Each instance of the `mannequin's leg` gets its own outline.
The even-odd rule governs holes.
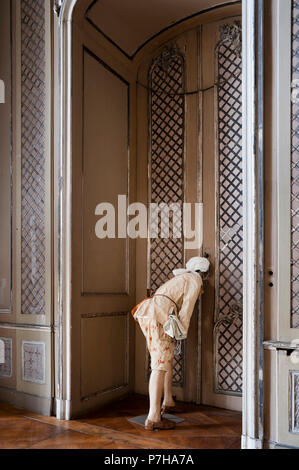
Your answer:
[[[163,390],[164,382],[164,378],[167,372],[159,370],[152,370],[149,383],[149,388],[150,408],[148,416],[148,420],[155,422],[160,421],[161,417],[161,401]]]
[[[172,390],[172,377],[173,373],[172,370],[172,366],[166,373],[164,379],[164,395],[163,404],[164,406],[168,406],[170,407],[175,406],[175,403],[173,399]]]

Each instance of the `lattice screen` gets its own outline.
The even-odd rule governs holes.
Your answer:
[[[291,169],[291,222],[292,229],[291,238],[291,277],[292,281],[291,288],[291,301],[292,319],[291,323],[293,328],[299,328],[299,157],[299,102],[293,102],[292,107],[292,150]],[[293,0],[292,13],[293,23],[292,46],[292,77],[293,83],[298,89],[299,85],[299,0]]]
[[[217,86],[218,104],[218,153],[217,230],[218,236],[216,250],[218,257],[216,264],[216,302],[214,335],[215,357],[215,388],[217,392],[238,395],[242,393],[242,278],[243,264],[242,260],[243,242],[242,197],[242,104],[241,54],[240,49],[240,25],[236,22],[232,25],[226,25],[221,27],[221,39],[216,48],[216,56],[218,72]]]
[[[153,61],[149,76],[149,86],[151,90],[149,107],[150,111],[150,202],[158,204],[164,203],[168,204],[175,203],[180,204],[181,208],[184,200],[184,142],[185,134],[184,129],[185,97],[179,94],[184,92],[184,59],[175,46],[169,48],[165,48],[160,56]],[[182,220],[174,220],[170,217],[170,232],[168,237],[163,231],[161,222],[155,231],[153,226],[150,240],[149,281],[149,288],[151,294],[172,276],[172,270],[184,265],[184,244],[183,237],[173,238],[175,228],[182,224]],[[182,386],[184,379],[184,346],[182,353],[174,358],[174,367],[173,384]],[[164,234],[167,238],[161,238]]]
[[[22,257],[21,261],[22,275],[22,314],[45,314],[45,308],[45,103],[46,99],[45,92],[45,0],[22,0],[21,4],[22,40],[21,56],[22,74],[22,82],[21,86],[22,98],[21,106],[22,116],[22,204],[22,236],[21,243]]]

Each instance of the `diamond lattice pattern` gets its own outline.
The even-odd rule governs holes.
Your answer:
[[[179,204],[181,211],[184,198],[184,123],[185,103],[183,94],[184,88],[184,60],[180,54],[170,54],[167,58],[163,53],[152,65],[149,82],[151,90],[150,107],[151,179],[151,202],[158,204],[164,203],[169,204]],[[154,223],[154,211],[150,219],[151,234],[150,243],[150,289],[152,293],[171,277],[172,270],[182,266],[184,262],[184,245],[182,235],[177,238],[173,236],[176,230],[182,229],[182,217],[170,217],[170,233],[166,233],[160,219],[159,223],[156,227]],[[184,347],[182,353],[174,357],[173,378],[173,384],[183,386],[184,374]],[[167,210],[162,208],[160,215],[168,216]]]
[[[216,320],[227,319],[234,305],[242,303],[242,278],[243,264],[242,260],[243,244],[242,192],[242,102],[241,59],[230,41],[225,41],[218,47],[218,113],[219,177],[219,210],[218,214],[219,234],[219,275],[218,296],[219,300]],[[242,322],[225,321],[217,333],[216,356],[217,365],[216,384],[217,391],[237,393],[242,393]]]
[[[291,170],[291,282],[291,295],[292,323],[292,328],[299,328],[299,157],[299,96],[292,105],[292,147]],[[299,0],[293,0],[293,23],[292,46],[292,79],[297,92],[299,85]]]
[[[22,98],[21,105],[22,115],[21,119],[22,131],[22,167],[21,171],[22,179],[22,232],[21,243],[22,255],[21,259],[22,277],[22,314],[45,314],[45,308],[45,104],[46,100],[45,83],[45,4],[44,0],[21,0],[22,38],[21,61],[22,67],[22,82],[21,86]]]
[[[218,385],[217,389],[223,392],[233,393],[237,393],[242,390],[240,384],[242,384],[242,318],[238,318],[232,322],[225,319],[220,320],[217,330],[217,361],[216,370],[218,381]]]

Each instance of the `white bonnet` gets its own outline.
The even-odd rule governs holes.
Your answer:
[[[195,272],[198,270],[202,272],[203,273],[207,272],[209,269],[210,263],[208,259],[204,257],[193,257],[188,261],[186,265],[186,269],[182,268],[173,270],[173,274],[176,276],[187,273],[188,272]]]
[[[192,257],[186,264],[186,268],[191,271],[195,271],[199,270],[202,272],[207,272],[209,269],[210,263],[208,259],[204,257]]]

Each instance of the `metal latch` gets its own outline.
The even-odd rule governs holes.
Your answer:
[[[299,339],[294,339],[296,340],[288,341],[264,341],[263,344],[264,348],[268,350],[285,351],[287,356],[291,356],[291,358],[295,361],[293,362],[299,363]]]

